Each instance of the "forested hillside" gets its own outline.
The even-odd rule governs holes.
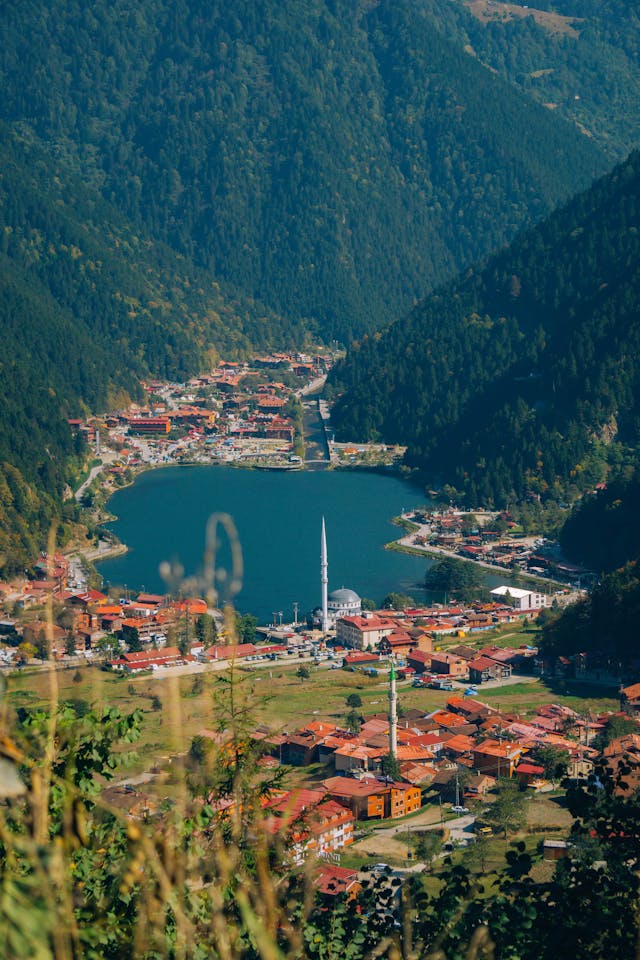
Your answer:
[[[73,440],[65,418],[90,410],[98,411],[140,392],[139,377],[150,375],[184,379],[214,360],[218,349],[229,355],[303,339],[296,326],[264,313],[246,298],[224,297],[216,283],[175,253],[134,232],[114,209],[67,175],[62,164],[54,164],[40,147],[0,126],[0,312],[2,331],[0,410],[0,572],[20,569],[43,547],[52,517],[59,514],[65,490],[83,453]]]
[[[561,534],[561,544],[566,555],[584,564],[596,572],[612,572],[640,558],[640,468],[636,465],[624,471],[623,475],[615,477],[595,493],[580,502],[564,525]]]
[[[620,662],[636,661],[640,652],[637,631],[637,620],[640,607],[640,561],[636,561],[606,575],[584,599],[550,615],[543,629],[542,648],[545,657],[567,656],[590,651],[605,654],[613,673],[617,671]]]
[[[450,38],[442,2],[323,0],[235,0],[143,0],[133,8],[122,0],[98,0],[89,7],[78,0],[34,1],[29,5],[5,4],[0,14],[3,38],[0,65],[3,92],[1,116],[45,142],[86,184],[114,204],[136,226],[285,316],[317,318],[323,336],[348,342],[353,334],[385,323],[462,266],[502,245],[525,224],[540,217],[607,166],[602,150],[570,121],[543,107],[464,51],[460,34]]]
[[[76,451],[64,421],[67,415],[107,406],[115,397],[136,394],[139,376],[185,377],[220,353],[230,355],[306,341],[309,336],[345,342],[386,324],[462,267],[500,247],[526,224],[540,219],[578,187],[589,184],[635,135],[624,121],[637,97],[634,20],[612,1],[560,12],[582,18],[578,28],[557,34],[527,15],[486,22],[468,4],[446,0],[284,0],[236,0],[141,0],[134,8],[123,0],[97,0],[89,6],[77,0],[0,5],[0,81],[0,304],[5,346],[0,414],[0,460],[4,481],[0,510],[0,554],[17,567],[33,555],[71,477]],[[553,111],[540,91],[546,83],[557,84]],[[579,80],[581,100],[570,92]]]
[[[334,373],[334,388],[345,393],[334,410],[334,421],[343,437],[377,437],[410,444],[407,461],[431,478],[450,483],[468,502],[504,505],[529,495],[570,500],[603,478],[607,462],[623,462],[627,452],[637,449],[640,424],[640,325],[637,318],[640,287],[640,154],[636,153],[609,175],[513,243],[509,249],[442,289],[385,332],[363,340]]]
[[[494,0],[424,0],[442,30],[470,55],[505,78],[529,96],[576,124],[590,136],[613,158],[621,161],[639,142],[637,119],[640,112],[640,20],[637,7],[622,0],[537,0],[533,3],[505,3]]]

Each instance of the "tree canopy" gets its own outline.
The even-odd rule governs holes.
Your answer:
[[[421,471],[429,482],[448,482],[451,494],[471,504],[501,507],[526,499],[559,502],[571,501],[602,483],[608,469],[637,452],[640,388],[640,328],[636,320],[640,273],[640,153],[633,153],[625,162],[536,227],[522,234],[508,249],[441,288],[381,334],[358,342],[331,376],[333,388],[340,395],[332,414],[340,438],[368,438],[408,444],[406,464]]]

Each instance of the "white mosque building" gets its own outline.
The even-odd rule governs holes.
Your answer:
[[[314,610],[314,618],[325,632],[335,627],[336,620],[345,616],[360,616],[362,611],[361,599],[353,590],[343,587],[328,593],[328,559],[326,537],[325,521],[323,516],[321,535],[321,586],[322,600],[321,607]]]

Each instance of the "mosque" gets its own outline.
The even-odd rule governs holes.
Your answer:
[[[361,599],[353,590],[343,587],[328,593],[328,560],[326,538],[325,521],[323,516],[321,535],[321,586],[322,600],[321,607],[314,610],[313,617],[323,631],[327,631],[335,627],[336,620],[344,616],[360,616],[362,611]]]

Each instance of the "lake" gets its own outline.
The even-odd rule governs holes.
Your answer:
[[[284,623],[293,620],[293,603],[298,601],[300,618],[321,603],[320,570],[321,520],[325,516],[329,567],[329,591],[345,586],[378,603],[391,591],[407,592],[423,600],[424,594],[416,588],[431,561],[384,550],[384,545],[402,532],[389,521],[403,510],[426,503],[421,489],[396,477],[364,472],[320,471],[285,472],[248,470],[218,466],[161,468],[143,473],[133,485],[115,493],[108,506],[118,519],[108,526],[130,548],[126,555],[103,561],[98,567],[107,584],[150,592],[173,592],[159,573],[160,561],[179,562],[189,576],[202,568],[206,525],[211,513],[230,514],[236,526],[243,559],[242,588],[235,598],[237,610],[254,613],[262,624],[273,620],[273,614],[282,611]],[[226,536],[222,536],[216,567],[229,570],[232,556]]]

